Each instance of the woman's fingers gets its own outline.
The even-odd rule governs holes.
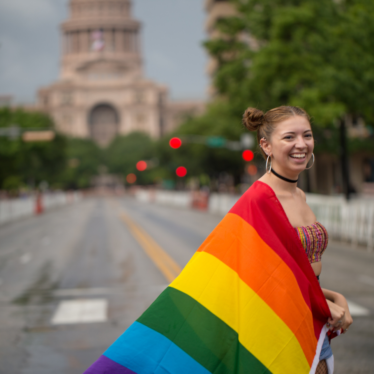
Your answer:
[[[343,331],[343,333],[345,333],[353,322],[353,320],[349,312],[349,310],[347,314],[346,312],[345,318],[345,322],[343,326],[342,325]]]
[[[344,310],[342,311],[337,311],[336,313],[332,314],[332,318],[329,321],[330,324],[336,326],[334,325],[340,324],[344,322],[345,322],[345,314]]]
[[[331,325],[330,330],[332,331],[336,331],[343,327],[342,326],[346,324],[345,317],[345,309],[335,304],[332,303],[328,306],[330,306],[331,318],[329,318],[328,323]]]

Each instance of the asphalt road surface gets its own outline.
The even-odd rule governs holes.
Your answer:
[[[202,212],[143,204],[129,198],[89,198],[75,205],[57,209],[38,217],[32,217],[0,227],[0,374],[78,374],[83,372],[152,302],[187,262],[206,237],[222,218]],[[374,254],[344,244],[330,243],[324,256],[321,280],[322,286],[343,293],[350,302],[354,316],[354,323],[347,334],[332,341],[337,374],[374,373]]]

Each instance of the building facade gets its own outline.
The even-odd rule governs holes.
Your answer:
[[[235,7],[231,4],[229,0],[205,0],[205,9],[207,15],[205,25],[205,30],[207,34],[209,39],[213,39],[217,38],[221,36],[219,32],[216,27],[216,24],[220,19],[231,16],[234,16],[236,13]],[[212,77],[217,67],[217,63],[215,59],[210,56],[208,62],[207,67],[207,71],[208,75]]]
[[[71,0],[69,4],[70,8],[70,18],[61,25],[62,41],[62,49],[61,68],[59,80],[48,87],[41,88],[38,93],[38,105],[53,117],[58,131],[74,137],[91,138],[102,146],[106,146],[118,134],[123,135],[133,131],[144,131],[156,139],[177,127],[185,115],[200,114],[204,109],[204,104],[200,102],[170,102],[167,87],[144,78],[140,39],[141,24],[131,17],[131,0]]]

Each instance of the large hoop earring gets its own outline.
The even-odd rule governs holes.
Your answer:
[[[312,155],[313,161],[311,166],[305,169],[306,170],[308,170],[312,168],[315,162],[315,157],[313,152]]]
[[[270,174],[272,168],[271,161],[270,162],[270,168],[268,171],[268,167],[269,159],[270,155],[268,155],[266,162],[266,172]]]

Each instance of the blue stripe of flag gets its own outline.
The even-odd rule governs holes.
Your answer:
[[[139,374],[168,374],[172,373],[183,374],[210,374],[210,372],[166,337],[159,333],[138,322],[134,322],[113,345],[108,348],[104,355],[119,364]]]

